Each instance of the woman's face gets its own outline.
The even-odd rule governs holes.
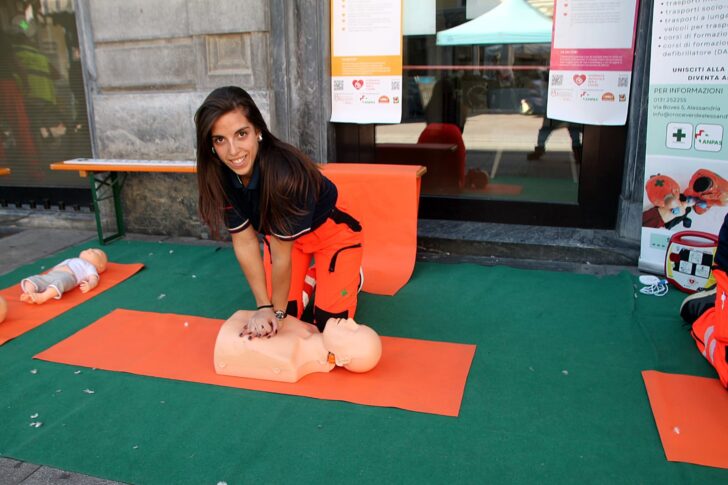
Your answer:
[[[212,146],[219,159],[231,170],[239,176],[244,183],[249,182],[253,169],[259,146],[258,136],[259,132],[240,110],[234,110],[223,115],[216,120],[212,126],[211,135]]]

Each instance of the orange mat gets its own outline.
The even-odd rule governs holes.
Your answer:
[[[363,265],[364,273],[364,291],[377,294],[393,295],[406,284],[413,272],[417,248],[417,217],[421,179],[417,174],[422,170],[422,166],[372,164],[333,163],[323,165],[323,173],[338,186],[341,198],[352,214],[361,222],[364,229]]]
[[[91,291],[85,294],[76,288],[66,294],[59,300],[52,299],[41,305],[28,304],[20,301],[21,289],[19,284],[0,291],[0,295],[6,299],[8,304],[8,311],[5,321],[0,324],[0,346],[9,341],[86,301],[130,277],[142,269],[143,265],[139,263],[131,264],[110,263],[107,266],[107,270],[102,274],[98,286]]]
[[[728,392],[717,379],[651,371],[643,371],[642,373],[653,413],[665,453],[668,460],[728,469]]]
[[[412,411],[452,416],[458,415],[467,377],[475,351],[475,345],[457,344],[388,337],[383,337],[383,356],[377,367],[368,373],[357,374],[338,367],[328,373],[309,374],[296,383],[284,383],[217,375],[213,367],[213,355],[216,338],[223,321],[208,318],[117,309],[79,332],[38,354],[35,358],[60,363],[142,375],[322,399],[346,401],[365,405],[400,408]]]

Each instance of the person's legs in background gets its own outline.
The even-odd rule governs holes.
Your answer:
[[[532,152],[528,153],[526,157],[529,161],[535,160],[539,160],[545,153],[545,145],[548,138],[553,130],[553,126],[551,120],[544,116],[543,120],[542,125],[539,130],[537,136],[537,144]]]
[[[571,139],[572,151],[574,159],[577,164],[581,164],[582,160],[582,137],[583,125],[579,125],[571,123],[568,123],[567,128]]]

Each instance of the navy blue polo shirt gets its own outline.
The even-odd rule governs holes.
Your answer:
[[[238,175],[227,169],[227,184],[225,188],[230,204],[225,207],[224,214],[226,227],[230,233],[236,233],[242,231],[251,224],[256,231],[260,232],[260,188],[262,184],[258,161],[255,162],[250,182],[246,187],[242,183]],[[335,206],[338,195],[336,186],[327,178],[323,177],[324,183],[317,202],[313,197],[301,202],[301,206],[305,211],[301,216],[291,216],[288,229],[276,228],[271,229],[272,235],[284,240],[293,240],[305,234],[314,230],[324,223]]]

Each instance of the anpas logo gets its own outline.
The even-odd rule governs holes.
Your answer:
[[[598,98],[594,95],[586,91],[582,91],[579,96],[580,96],[581,100],[586,101],[598,101]]]
[[[694,149],[700,151],[704,151],[717,152],[721,150],[723,138],[723,127],[720,125],[701,124],[696,126],[694,138],[695,138]]]
[[[359,102],[363,104],[374,104],[377,102],[370,96],[366,95],[362,95],[359,99]]]

